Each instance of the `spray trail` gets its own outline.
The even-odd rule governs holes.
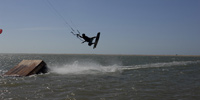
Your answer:
[[[130,70],[137,70],[147,68],[159,68],[166,67],[183,66],[198,63],[200,63],[200,61],[175,61],[171,62],[155,63],[145,64],[139,65],[127,66],[123,66],[115,64],[107,66],[102,66],[101,64],[94,62],[84,62],[74,61],[73,63],[69,64],[65,64],[61,66],[50,66],[50,69],[52,73],[61,74],[97,74],[114,73],[122,73],[123,71]]]
[[[107,66],[103,66],[97,63],[91,62],[85,63],[81,63],[78,61],[76,61],[71,64],[67,64],[60,66],[51,66],[50,69],[52,73],[63,74],[92,74],[105,73],[120,72],[121,70],[120,66],[121,67],[122,66],[115,65]]]
[[[140,65],[130,66],[132,67],[128,66],[127,66],[124,68],[122,69],[127,70],[139,69],[146,68],[154,68],[169,67],[180,66],[184,66],[192,64],[200,63],[200,61],[172,61],[174,62],[169,62],[157,63],[153,63]]]

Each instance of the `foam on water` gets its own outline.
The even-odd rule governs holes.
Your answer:
[[[59,66],[58,65],[54,66],[49,66],[50,69],[52,73],[61,74],[98,74],[111,73],[120,72],[120,73],[124,71],[125,70],[131,70],[147,68],[154,68],[165,67],[182,66],[196,63],[200,63],[200,61],[175,61],[171,62],[155,63],[145,64],[139,65],[127,66],[123,66],[115,64],[114,65],[104,66],[98,63],[94,62],[84,62],[74,61],[74,62],[70,64],[66,64]]]
[[[185,66],[186,65],[200,63],[200,61],[172,61],[174,62],[169,62],[157,63],[153,63],[140,65],[130,66],[132,67],[128,66],[122,69],[127,70],[137,69],[146,68],[153,68],[166,67],[181,66]]]
[[[105,73],[120,72],[121,70],[121,66],[115,65],[107,66],[103,66],[97,63],[93,62],[89,62],[85,63],[77,61],[75,61],[71,64],[67,64],[60,66],[51,66],[49,67],[52,73],[63,74],[92,74]]]

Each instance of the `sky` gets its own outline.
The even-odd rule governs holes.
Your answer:
[[[200,0],[0,0],[0,29],[3,29],[3,33],[0,36],[0,53],[39,53],[74,54],[132,54],[165,55],[200,55]],[[102,32],[96,50],[86,44],[88,43],[81,44],[80,40],[70,33],[71,31],[70,27],[83,33],[90,37],[96,36],[97,32]]]

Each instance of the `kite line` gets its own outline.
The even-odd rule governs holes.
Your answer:
[[[83,41],[85,40],[83,40],[79,37],[77,36],[81,34],[79,30],[76,28],[76,32],[74,29],[67,21],[68,20],[64,20],[66,19],[57,11],[59,10],[56,10],[56,9],[53,5],[49,0],[46,0],[48,3],[56,13],[65,23],[68,27],[70,31],[71,30],[72,31],[70,32],[80,40]],[[72,21],[73,20],[70,20],[73,25],[75,26]]]

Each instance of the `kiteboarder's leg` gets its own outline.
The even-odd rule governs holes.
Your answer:
[[[91,40],[92,44],[94,44],[93,41],[95,38],[96,40],[96,36],[94,37],[92,37],[92,42]]]
[[[88,43],[89,46],[92,46],[90,45],[95,44],[93,42],[94,38],[95,38],[97,37],[94,37],[90,38],[90,41]]]
[[[93,43],[88,42],[88,44],[90,47]]]
[[[95,36],[93,37],[91,38],[93,39],[97,37]]]

